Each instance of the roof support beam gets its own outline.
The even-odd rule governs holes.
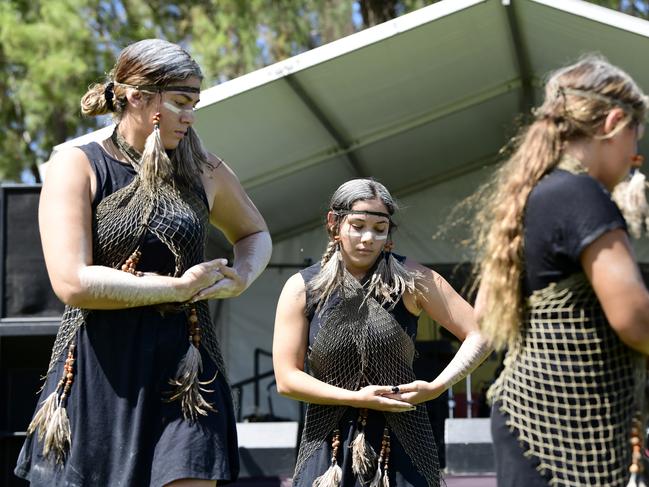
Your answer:
[[[533,83],[533,75],[529,57],[529,53],[520,29],[520,23],[517,16],[515,8],[516,0],[501,0],[506,13],[510,34],[510,38],[516,61],[517,67],[521,81],[521,96],[519,110],[521,113],[528,114],[531,108],[535,106],[535,97]]]
[[[516,90],[520,89],[520,81],[518,77],[494,87],[490,87],[478,93],[474,93],[459,100],[455,100],[443,106],[436,107],[429,112],[410,118],[399,120],[392,124],[380,128],[357,139],[346,149],[341,149],[337,147],[331,147],[300,160],[294,161],[284,166],[242,181],[242,184],[247,191],[257,187],[282,178],[310,167],[314,166],[338,156],[342,156],[348,153],[422,126],[444,117],[472,107]]]
[[[362,165],[357,156],[353,151],[353,144],[344,137],[341,132],[325,114],[313,99],[306,91],[293,74],[289,74],[284,79],[296,95],[319,122],[326,131],[335,141],[340,151],[344,155],[350,169],[356,177],[365,177],[366,175],[362,168]]]

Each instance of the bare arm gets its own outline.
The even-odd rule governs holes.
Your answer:
[[[580,257],[582,266],[600,302],[610,324],[622,341],[630,347],[645,354],[649,354],[649,294],[642,279],[626,234],[623,230],[618,229],[606,233],[598,238],[583,251]]]
[[[218,278],[222,262],[203,263],[193,268],[180,278],[152,275],[139,277],[111,268],[93,265],[92,257],[91,205],[95,179],[86,156],[81,150],[74,148],[57,154],[49,164],[47,175],[41,194],[39,205],[39,226],[47,269],[55,293],[66,304],[89,309],[115,309],[188,300],[193,294]]]
[[[307,345],[309,324],[305,316],[306,299],[304,282],[300,274],[295,274],[286,283],[278,301],[273,342],[273,364],[279,393],[297,400],[318,404],[331,405],[343,405],[394,412],[408,411],[413,407],[409,403],[382,396],[391,390],[391,386],[368,386],[358,391],[352,391],[333,386],[319,380],[304,372],[304,364]]]
[[[462,344],[450,363],[432,382],[418,381],[399,386],[401,393],[392,397],[400,397],[414,404],[432,399],[438,396],[449,387],[455,384],[476,368],[487,358],[491,351],[486,339],[481,335],[471,306],[437,273],[411,261],[407,261],[407,265],[418,271],[422,276],[417,283],[417,292],[415,296],[405,297],[406,303],[423,310],[426,314],[439,323],[461,340]]]
[[[194,299],[210,299],[223,298],[240,295],[261,274],[270,259],[272,248],[272,242],[265,221],[242,187],[234,172],[223,162],[211,155],[211,159],[216,168],[204,171],[203,181],[207,196],[212,202],[210,214],[210,221],[224,233],[229,242],[234,245],[234,262],[232,267],[223,267],[224,279],[197,294]]]

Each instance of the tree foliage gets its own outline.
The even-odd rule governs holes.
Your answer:
[[[168,0],[0,0],[0,123],[4,128],[0,143],[0,179],[18,180],[23,169],[30,169],[37,180],[37,164],[48,158],[52,146],[96,128],[99,121],[80,117],[79,100],[89,85],[106,77],[122,47],[139,39],[157,37],[180,43],[189,50],[203,68],[206,86],[211,86],[435,2],[431,0],[196,0],[190,2],[172,2]],[[596,3],[646,18],[648,1],[618,0],[598,0]]]

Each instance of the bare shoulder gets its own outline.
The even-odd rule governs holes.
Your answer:
[[[445,281],[438,273],[431,269],[410,258],[406,258],[404,265],[408,270],[416,275],[416,282],[418,289],[422,286],[432,286],[439,287]]]
[[[283,289],[282,294],[285,294],[290,297],[297,299],[305,300],[306,293],[306,289],[305,282],[301,274],[299,272],[292,275],[286,282]]]
[[[204,176],[208,179],[215,179],[217,183],[219,179],[222,180],[224,178],[232,177],[237,178],[234,172],[225,161],[216,155],[208,152],[207,155],[207,163],[203,171]]]
[[[46,174],[50,174],[56,171],[67,171],[71,170],[76,172],[80,172],[89,174],[91,172],[90,161],[84,152],[79,147],[70,147],[58,150],[46,164]]]

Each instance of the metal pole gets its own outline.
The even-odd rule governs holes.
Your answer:
[[[454,397],[453,390],[452,386],[448,388],[448,400],[449,418],[454,418],[454,411],[456,403],[455,402]]]
[[[471,374],[466,375],[466,394],[467,414],[467,418],[472,418],[472,411],[473,403],[471,385],[472,381],[471,380]]]

